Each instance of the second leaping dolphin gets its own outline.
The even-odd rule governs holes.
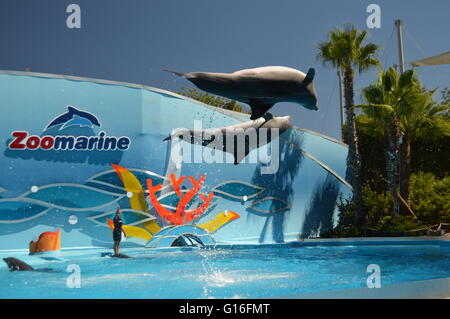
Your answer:
[[[224,127],[211,129],[199,130],[180,130],[165,138],[164,141],[174,140],[176,138],[182,139],[189,143],[216,149],[228,153],[232,155],[234,159],[234,165],[239,164],[251,151],[271,142],[274,137],[270,129],[277,129],[279,135],[291,127],[290,120],[291,116],[275,117],[270,113],[266,113],[264,116],[254,121],[248,121]],[[254,139],[245,137],[250,133],[253,128],[255,133]],[[261,129],[265,129],[266,138],[261,137]]]
[[[282,102],[293,102],[301,105],[308,109],[314,110],[318,110],[317,103],[317,94],[313,82],[315,72],[314,68],[310,68],[306,74],[298,70],[292,68],[281,66],[268,66],[241,70],[230,74],[224,73],[198,72],[184,73],[171,70],[164,70],[185,78],[204,91],[248,104],[251,108],[252,112],[250,119],[254,120],[265,114],[275,103]]]

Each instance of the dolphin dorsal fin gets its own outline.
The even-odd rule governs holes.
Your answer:
[[[301,85],[304,87],[305,87],[313,81],[315,74],[315,70],[314,68],[310,68],[307,73],[306,76]]]
[[[71,113],[73,114],[79,111],[74,107],[70,105],[67,106],[68,108],[69,113]]]

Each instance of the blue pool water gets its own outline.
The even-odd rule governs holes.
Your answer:
[[[9,272],[3,263],[0,267],[0,298],[264,298],[294,295],[322,291],[366,287],[368,264],[378,264],[381,269],[381,284],[385,285],[431,279],[450,277],[450,247],[448,243],[440,244],[423,242],[412,245],[397,244],[381,245],[316,245],[297,247],[292,245],[224,247],[212,249],[171,248],[167,249],[130,249],[121,251],[136,258],[130,259],[120,259],[100,256],[109,250],[101,249],[86,251],[65,251],[56,256],[57,260],[47,256],[38,257],[15,253],[2,253],[0,257],[13,256],[20,258],[37,268],[52,268],[53,272]],[[68,288],[66,282],[69,275],[67,268],[71,263],[80,266],[81,276],[81,288]]]

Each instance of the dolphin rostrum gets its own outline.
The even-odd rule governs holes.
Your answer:
[[[26,263],[16,258],[12,257],[7,257],[9,258],[3,258],[3,259],[7,265],[10,271],[29,271],[34,270],[33,267],[32,267]]]
[[[256,68],[240,70],[230,74],[226,73],[195,72],[185,73],[169,70],[165,70],[179,76],[185,77],[199,88],[207,92],[222,96],[231,99],[250,105],[252,111],[251,120],[257,119],[267,112],[275,103],[282,102],[293,102],[301,105],[308,109],[317,110],[317,94],[314,86],[312,82],[314,78],[315,72],[314,68],[310,68],[306,74],[298,70],[282,66],[268,66]]]
[[[17,258],[11,257],[6,257],[8,258],[3,258],[4,261],[7,265],[10,271],[28,271],[49,272],[55,272],[53,269],[49,268],[34,269],[34,268],[23,261]]]
[[[266,113],[264,116],[253,121],[248,121],[224,127],[211,129],[199,130],[180,130],[165,138],[164,141],[173,140],[178,137],[189,143],[216,149],[233,155],[234,159],[234,165],[238,164],[253,150],[271,142],[274,137],[271,129],[278,129],[277,133],[280,134],[290,128],[290,116],[278,117],[273,117],[271,113]]]
[[[79,110],[72,106],[68,105],[68,112],[58,116],[51,121],[46,127],[46,130],[54,126],[64,124],[74,119],[77,123],[72,122],[64,127],[77,124],[85,126],[89,126],[86,124],[89,122],[93,124],[91,125],[102,126],[96,116],[86,111]]]

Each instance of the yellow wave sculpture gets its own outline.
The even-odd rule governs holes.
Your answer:
[[[145,194],[141,184],[134,174],[127,169],[118,165],[112,164],[113,168],[120,177],[126,191],[132,193],[132,196],[129,198],[131,207],[136,210],[142,211],[147,213],[150,215],[147,203],[145,199]],[[126,236],[141,238],[147,241],[151,239],[161,228],[155,220],[145,221],[142,225],[145,229],[137,226],[123,225],[122,228]],[[205,223],[196,226],[210,232],[215,232],[229,222],[240,217],[237,213],[230,211],[224,211],[215,216],[215,218]],[[114,229],[113,221],[106,219],[110,228]]]
[[[125,168],[118,165],[112,164],[112,165],[116,172],[120,177],[126,191],[132,193],[132,196],[129,198],[131,207],[136,210],[142,211],[147,213],[150,215],[147,203],[146,204],[144,191],[141,184],[134,174]],[[134,236],[144,239],[148,240],[162,228],[157,224],[156,220],[150,220],[142,224],[150,233],[144,237]],[[140,234],[140,232],[132,232],[136,234]],[[144,229],[140,228],[144,231]]]
[[[217,230],[222,227],[229,222],[240,217],[241,216],[236,213],[231,211],[224,211],[215,216],[215,218],[208,222],[198,225],[196,226],[198,227],[206,230],[209,232],[213,232]]]
[[[153,237],[152,236],[149,232],[142,228],[137,226],[126,225],[122,225],[122,230],[128,238],[129,237],[135,237],[143,239],[147,241],[151,239]],[[112,229],[114,229],[114,225],[113,221],[107,218],[106,221],[107,219],[108,226]]]

